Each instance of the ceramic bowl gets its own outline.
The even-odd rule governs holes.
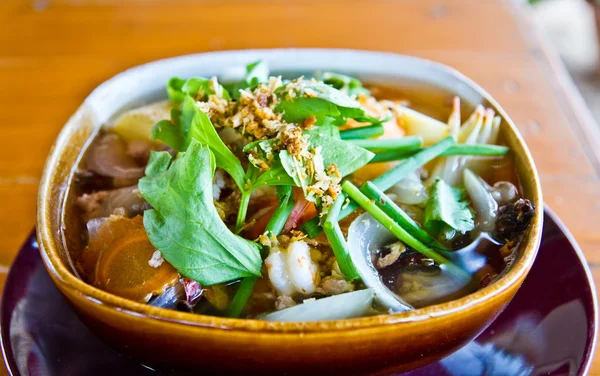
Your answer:
[[[280,49],[215,52],[178,57],[154,62],[128,70],[107,81],[94,90],[63,128],[48,158],[39,191],[37,231],[42,258],[52,279],[87,325],[99,336],[116,348],[152,366],[175,364],[189,366],[201,373],[251,371],[260,374],[305,374],[309,373],[348,374],[386,374],[413,369],[446,356],[466,344],[491,323],[510,301],[522,283],[533,263],[541,237],[543,210],[539,179],[531,155],[513,123],[492,97],[471,81],[451,68],[423,59],[392,54],[351,50],[311,49]],[[366,82],[383,83],[422,93],[438,93],[430,97],[446,100],[457,94],[469,108],[481,103],[493,108],[503,119],[500,133],[514,154],[524,194],[538,210],[524,238],[514,265],[497,282],[461,299],[408,312],[336,321],[287,323],[224,318],[178,312],[137,303],[102,291],[82,281],[72,266],[70,251],[81,249],[83,226],[74,214],[73,199],[76,193],[70,186],[74,171],[91,139],[102,125],[124,110],[165,96],[164,85],[171,76],[188,76],[236,75],[232,67],[239,67],[258,59],[264,59],[274,73],[288,75],[310,74],[316,70],[328,70],[355,75]]]

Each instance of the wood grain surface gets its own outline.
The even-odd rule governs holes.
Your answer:
[[[489,91],[509,113],[523,134],[534,156],[542,179],[545,201],[566,223],[584,250],[596,279],[600,277],[600,131],[558,59],[534,29],[525,10],[501,0],[325,0],[177,1],[61,0],[0,1],[0,213],[0,284],[21,243],[34,225],[37,187],[47,153],[61,127],[91,90],[110,77],[129,67],[166,57],[212,50],[281,47],[334,47],[389,51],[429,58],[457,68]],[[600,375],[600,357],[592,368],[591,375]]]

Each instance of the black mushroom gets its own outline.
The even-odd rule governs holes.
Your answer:
[[[525,232],[529,226],[532,219],[535,213],[535,209],[532,203],[527,199],[520,199],[515,202],[501,207],[498,209],[498,215],[496,223],[496,238],[509,241],[517,238]]]

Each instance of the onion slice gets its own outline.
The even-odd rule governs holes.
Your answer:
[[[127,144],[115,134],[106,134],[93,143],[86,158],[86,168],[100,175],[114,178],[133,179],[138,179],[144,176],[144,166],[138,166],[134,158],[127,153]]]
[[[487,185],[469,169],[465,169],[463,173],[463,179],[466,190],[471,200],[479,221],[480,230],[488,232],[494,230],[496,222],[496,218],[498,210],[498,204],[488,189]]]
[[[284,321],[288,322],[333,320],[353,318],[362,316],[368,313],[371,308],[374,294],[371,289],[361,290],[332,296],[316,300],[311,300],[301,304],[265,315],[262,319],[268,321]]]
[[[374,292],[376,302],[393,311],[398,312],[412,310],[412,306],[403,300],[384,285],[378,272],[373,264],[372,255],[378,250],[396,240],[395,236],[368,213],[364,213],[356,218],[352,223],[348,231],[348,243],[351,259],[364,284]]]

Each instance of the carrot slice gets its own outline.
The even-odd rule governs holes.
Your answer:
[[[156,250],[150,242],[144,229],[129,230],[126,235],[114,241],[100,256],[96,265],[94,284],[104,290],[115,294],[119,296],[146,303],[154,294],[161,294],[166,288],[175,284],[179,279],[179,274],[170,264],[165,261],[157,268],[150,266],[149,261]]]

